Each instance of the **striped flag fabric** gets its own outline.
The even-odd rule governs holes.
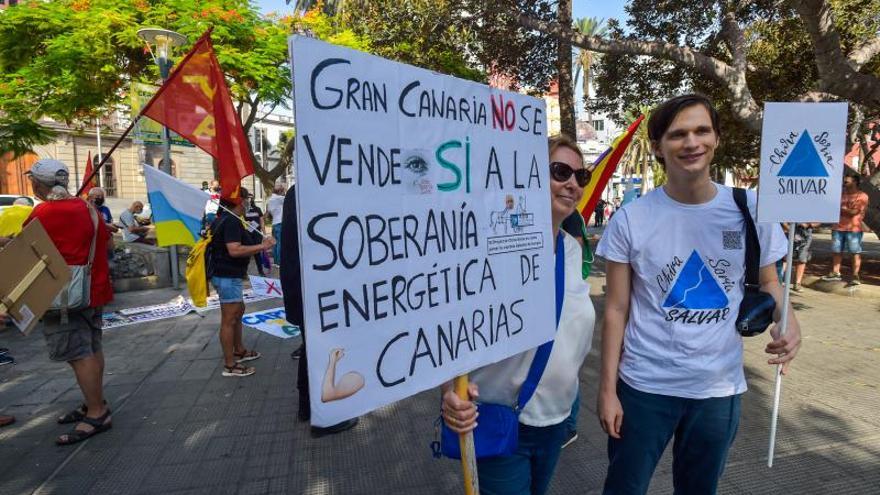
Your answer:
[[[592,180],[584,189],[583,195],[577,207],[587,224],[602,193],[617,167],[620,160],[639,126],[644,119],[644,114],[631,124],[626,131],[617,137],[612,143],[595,161],[592,176],[598,180]]]
[[[193,245],[200,239],[201,221],[206,203],[211,198],[208,194],[165,173],[152,166],[144,164],[143,170],[158,243],[159,246],[182,245]]]

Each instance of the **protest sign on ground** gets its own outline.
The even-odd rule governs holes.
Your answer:
[[[763,123],[757,219],[761,222],[826,222],[835,223],[839,220],[844,166],[844,148],[846,139],[847,103],[765,103]]]
[[[278,279],[249,275],[252,292],[256,295],[271,297],[283,297],[282,287],[279,279]]]
[[[313,426],[327,426],[425,390],[471,370],[534,347],[552,338],[555,328],[551,223],[545,105],[541,100],[434,73],[296,35],[291,38],[297,131],[296,161],[297,193]]]
[[[280,307],[267,310],[250,313],[243,316],[242,319],[243,324],[274,336],[286,339],[299,335],[300,331],[299,327],[288,322],[286,318],[284,307]]]

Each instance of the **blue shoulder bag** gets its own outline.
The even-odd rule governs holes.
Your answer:
[[[479,423],[474,432],[475,451],[477,459],[497,456],[512,455],[516,450],[518,443],[518,416],[534,393],[542,376],[551,353],[553,344],[552,340],[538,347],[524,383],[521,387],[515,408],[504,404],[478,403],[477,408],[480,415]],[[556,238],[555,271],[556,301],[556,320],[558,329],[564,295],[564,268],[565,248],[563,242],[563,234],[561,229]],[[458,434],[448,428],[441,416],[439,420],[441,431],[441,436],[438,454],[436,443],[432,445],[436,458],[440,455],[459,460],[461,456]]]

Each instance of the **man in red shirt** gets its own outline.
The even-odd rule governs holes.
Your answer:
[[[74,429],[56,439],[58,445],[69,445],[83,440],[111,428],[111,412],[103,396],[104,356],[102,350],[101,307],[113,299],[107,260],[107,245],[109,234],[103,221],[93,221],[101,216],[85,201],[68,193],[69,172],[65,164],[57,160],[43,159],[36,162],[28,173],[35,195],[44,202],[37,205],[25,223],[38,219],[68,265],[87,265],[93,237],[95,245],[91,274],[90,307],[83,311],[69,312],[65,322],[56,311],[47,313],[39,324],[45,338],[51,361],[66,361],[71,366],[84,397],[84,404],[57,419],[60,424],[76,423]]]
[[[832,273],[821,278],[826,281],[842,281],[841,271],[842,253],[846,251],[852,254],[852,279],[847,286],[856,286],[861,283],[859,274],[861,265],[862,239],[863,234],[861,226],[869,201],[868,195],[859,189],[861,176],[856,175],[846,175],[843,179],[843,193],[841,197],[840,220],[832,229]]]

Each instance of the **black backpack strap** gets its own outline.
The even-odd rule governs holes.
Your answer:
[[[751,287],[756,288],[759,286],[759,270],[760,248],[756,227],[754,221],[748,208],[747,201],[746,190],[742,188],[733,188],[733,197],[735,202],[743,215],[746,228],[746,233],[745,240],[746,244],[745,261],[745,283],[747,288]]]

